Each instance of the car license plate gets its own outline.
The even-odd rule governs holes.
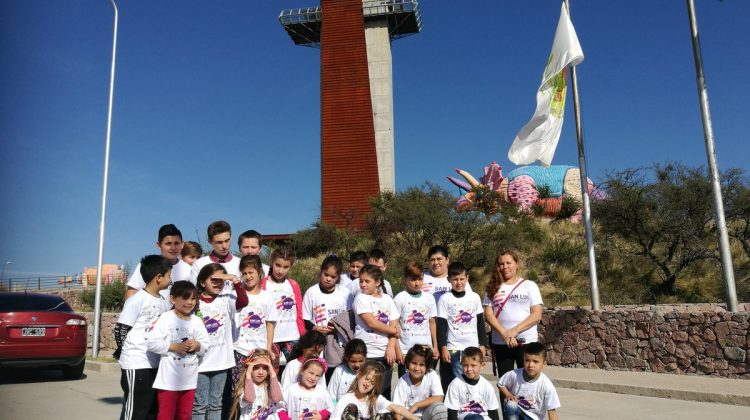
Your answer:
[[[22,336],[28,337],[35,336],[44,336],[45,334],[45,328],[22,328]]]

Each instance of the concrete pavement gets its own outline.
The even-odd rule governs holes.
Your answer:
[[[558,412],[561,419],[609,419],[613,420],[637,418],[641,420],[680,418],[686,420],[702,420],[706,418],[750,418],[750,407],[679,399],[674,398],[705,399],[712,395],[737,395],[747,389],[750,381],[685,376],[548,367],[546,371],[556,384],[562,405]],[[58,371],[22,370],[0,370],[0,420],[12,420],[27,418],[66,420],[91,419],[116,419],[120,411],[122,392],[119,385],[120,374],[116,364],[107,364],[94,371],[95,363],[87,363],[86,378],[75,381],[64,381]],[[658,390],[671,398],[659,398],[613,392],[647,392]],[[570,388],[566,386],[585,387],[598,387],[612,392],[601,392]]]

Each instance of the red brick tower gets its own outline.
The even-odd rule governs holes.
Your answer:
[[[343,228],[357,229],[364,226],[366,214],[370,211],[369,199],[382,191],[394,189],[393,160],[392,84],[390,74],[390,40],[419,32],[421,25],[417,2],[412,0],[321,0],[322,6],[282,11],[279,18],[295,44],[321,48],[321,221]],[[367,50],[373,48],[387,49],[387,64],[373,63],[377,54]],[[372,78],[370,72],[374,65],[387,70],[386,83]],[[366,37],[366,29],[373,31],[383,29],[385,45],[378,45],[375,36]],[[377,127],[373,103],[386,110],[379,118],[381,128]],[[371,86],[378,86],[378,90],[385,91],[386,106],[382,106],[384,95],[373,98]]]

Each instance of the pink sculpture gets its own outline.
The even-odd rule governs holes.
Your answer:
[[[448,177],[451,182],[467,193],[457,199],[456,207],[457,211],[480,210],[488,214],[496,213],[500,206],[515,206],[526,213],[540,213],[542,217],[556,218],[562,209],[563,199],[567,197],[573,198],[580,204],[582,200],[580,176],[580,169],[570,166],[554,165],[547,168],[539,166],[525,166],[517,168],[510,172],[507,177],[503,177],[501,166],[494,162],[484,168],[484,174],[478,181],[469,173],[460,169],[455,169],[465,180]],[[580,221],[583,212],[580,208],[568,219],[575,222]],[[589,194],[593,191],[594,186],[591,180],[587,178]]]

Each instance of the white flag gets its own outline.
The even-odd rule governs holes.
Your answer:
[[[518,165],[530,164],[537,160],[547,168],[551,163],[561,132],[567,86],[567,66],[580,64],[583,60],[584,56],[574,28],[569,18],[565,5],[563,4],[551,51],[537,95],[537,106],[534,114],[529,122],[518,133],[508,153],[509,160]]]

